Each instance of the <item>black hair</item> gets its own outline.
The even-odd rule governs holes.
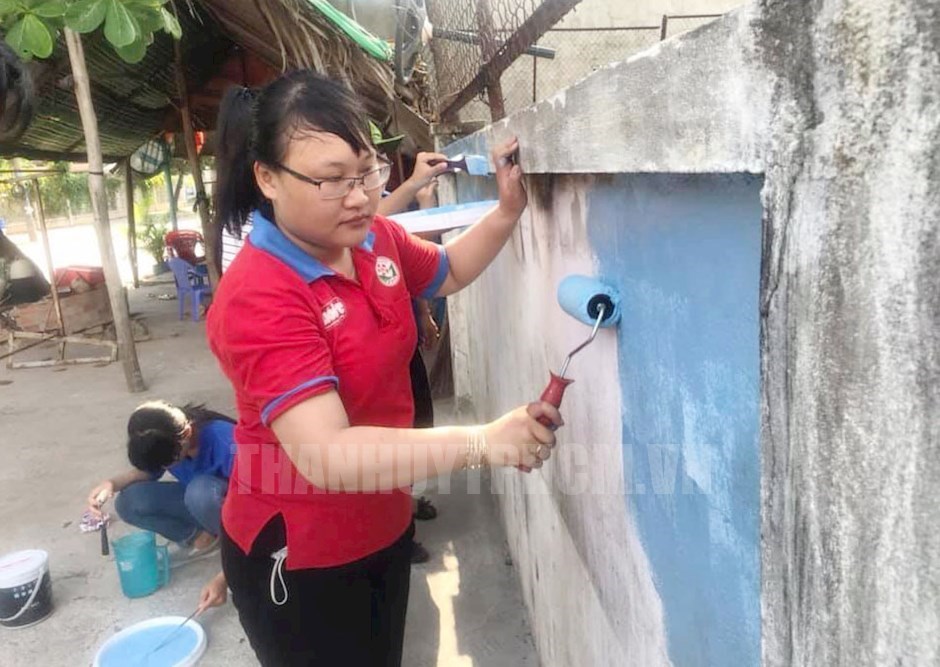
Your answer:
[[[161,401],[152,401],[139,406],[130,416],[127,427],[128,433],[127,451],[130,462],[137,469],[156,474],[162,471],[178,460],[187,426],[192,426],[194,438],[201,425],[209,421],[220,420],[235,423],[231,418],[206,408],[200,404],[188,404],[180,408]]]
[[[258,90],[235,87],[227,91],[220,105],[217,129],[218,147],[216,160],[217,178],[214,207],[217,225],[240,238],[242,226],[253,209],[262,208],[267,216],[271,212],[255,180],[253,166],[256,161],[275,169],[282,162],[291,140],[304,132],[319,131],[334,134],[345,140],[357,154],[371,148],[367,115],[360,101],[352,91],[340,83],[309,70],[298,70],[285,74]]]

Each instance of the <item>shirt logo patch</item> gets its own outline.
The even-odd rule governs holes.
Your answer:
[[[322,320],[325,328],[329,328],[335,326],[345,318],[346,312],[345,303],[338,298],[334,298],[324,306],[322,313]]]
[[[376,274],[380,282],[387,287],[392,287],[398,284],[401,278],[400,272],[397,266],[393,260],[383,256],[379,256],[376,261]]]

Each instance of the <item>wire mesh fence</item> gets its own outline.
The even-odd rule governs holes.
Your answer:
[[[703,14],[699,15],[668,15],[664,16],[662,32],[662,38],[664,39],[693,30],[713,21],[721,16],[720,14]]]
[[[721,15],[664,15],[660,25],[590,28],[549,28],[537,42],[537,46],[555,51],[553,59],[523,54],[501,74],[498,90],[506,113],[511,113],[543,99],[571,85],[599,68],[625,59],[652,46],[660,40],[692,30],[713,20]],[[433,72],[432,82],[438,114],[471,82],[494,52],[507,43],[542,2],[535,0],[428,0],[428,18],[434,26],[434,38],[424,54],[427,69]],[[459,112],[457,119],[461,121],[491,120],[493,116],[489,96],[481,89]]]
[[[499,55],[504,55],[514,42],[525,41],[524,46],[530,46],[547,29],[578,3],[578,0],[427,0],[427,17],[434,29],[430,49],[433,58],[439,110],[443,110],[479,76],[486,65]],[[499,72],[488,81],[490,90],[495,88],[498,96]],[[460,117],[479,115],[464,107]],[[483,100],[487,91],[481,88],[476,95]]]
[[[506,109],[510,113],[546,98],[583,78],[592,72],[613,62],[621,61],[652,46],[660,40],[660,30],[656,27],[637,27],[631,28],[596,29],[565,29],[551,30],[540,40],[539,45],[556,49],[556,58],[549,60],[525,56],[516,61],[503,75],[502,85]]]

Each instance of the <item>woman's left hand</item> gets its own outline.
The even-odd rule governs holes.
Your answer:
[[[431,312],[430,306],[428,300],[420,299],[418,301],[419,325],[418,329],[419,333],[419,342],[424,349],[432,349],[440,337],[440,330]]]
[[[437,200],[437,193],[438,182],[435,176],[429,183],[417,191],[415,195],[415,199],[418,205],[419,209],[426,209],[436,206]]]
[[[200,599],[198,607],[197,616],[209,608],[224,605],[227,600],[227,581],[223,572],[220,572],[208,583],[203,588],[200,594]]]
[[[424,188],[434,179],[448,170],[447,156],[441,153],[427,152],[418,152],[415,158],[415,164],[411,175],[408,180],[415,193]],[[431,162],[435,162],[432,166]]]
[[[527,194],[522,182],[522,170],[520,166],[514,163],[512,158],[518,152],[519,144],[517,137],[511,137],[494,148],[491,153],[492,161],[496,168],[496,176],[499,193],[499,208],[506,216],[516,222],[521,215],[527,204]]]

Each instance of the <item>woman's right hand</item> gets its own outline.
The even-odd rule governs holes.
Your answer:
[[[89,494],[87,501],[89,510],[97,517],[101,518],[101,506],[111,498],[115,493],[115,486],[112,480],[108,479],[98,484]]]
[[[558,409],[545,401],[535,402],[519,407],[484,427],[488,448],[488,458],[491,466],[522,466],[530,468],[540,468],[550,457],[556,441],[554,431],[538,421],[540,417],[545,417],[557,428],[565,424]]]

